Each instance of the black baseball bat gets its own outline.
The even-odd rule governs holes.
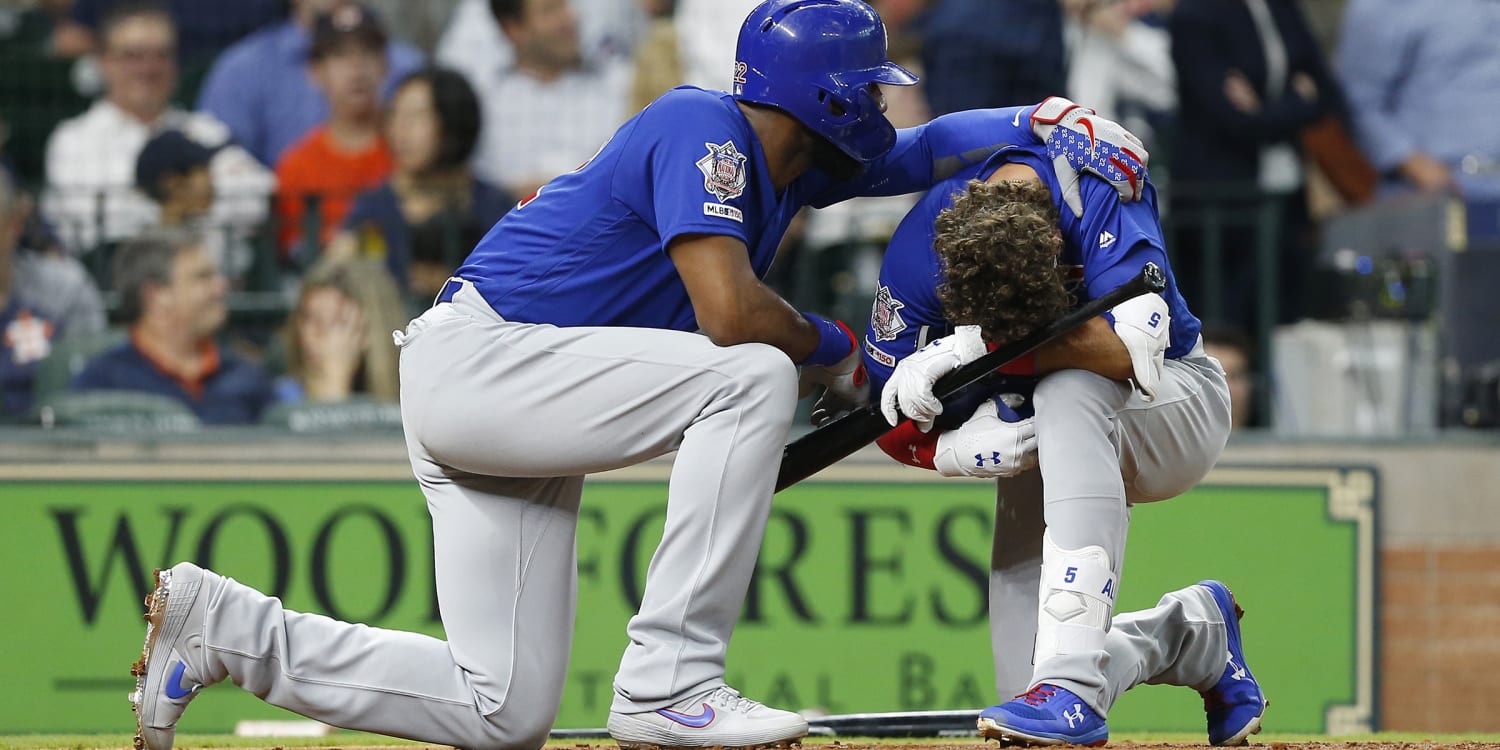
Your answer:
[[[1155,263],[1147,263],[1133,279],[1069,312],[1046,326],[1016,341],[1007,343],[938,379],[933,390],[935,396],[945,402],[960,391],[991,376],[996,369],[1053,340],[1123,302],[1146,293],[1161,292],[1165,287],[1165,274]],[[831,421],[785,446],[776,486],[778,492],[807,478],[876,440],[893,428],[880,412],[879,404],[873,403]]]

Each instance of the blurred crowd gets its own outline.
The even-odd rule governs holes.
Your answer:
[[[674,85],[729,88],[737,28],[756,0],[0,0],[0,419],[38,424],[41,412],[77,393],[130,392],[213,425],[287,420],[288,410],[328,404],[391,404],[398,397],[391,332],[428,302],[474,243],[509,209],[553,177],[586,162],[620,124]],[[1500,133],[1485,113],[1500,111],[1500,4],[1491,0],[870,0],[890,28],[892,57],[924,77],[918,88],[888,91],[891,119],[901,127],[963,109],[1031,104],[1056,93],[1093,107],[1146,139],[1154,180],[1163,188],[1180,285],[1213,325],[1210,344],[1241,369],[1245,421],[1252,419],[1249,369],[1257,315],[1288,323],[1308,314],[1316,291],[1304,288],[1320,217],[1386,195],[1427,191],[1500,201]],[[792,295],[831,304],[868,298],[882,245],[913,199],[856,201],[807,215],[790,237],[772,280]],[[1278,278],[1257,280],[1256,233],[1273,232]],[[1270,225],[1212,219],[1244,206],[1272,209]],[[1271,312],[1253,290],[1268,283],[1278,289]]]

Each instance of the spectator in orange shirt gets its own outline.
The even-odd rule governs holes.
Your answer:
[[[311,75],[329,103],[330,118],[283,154],[276,168],[280,189],[277,212],[280,225],[278,236],[283,255],[309,264],[346,216],[356,194],[380,185],[392,170],[392,157],[381,135],[380,87],[385,75],[385,32],[373,14],[357,5],[348,5],[316,20],[310,54]],[[310,202],[317,203],[317,238],[309,238],[306,211]]]

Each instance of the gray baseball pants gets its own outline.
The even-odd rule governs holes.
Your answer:
[[[333,725],[461,747],[534,748],[542,746],[559,710],[573,630],[577,583],[575,534],[584,474],[628,466],[676,450],[663,539],[650,562],[640,611],[627,624],[628,643],[615,682],[615,710],[649,711],[723,684],[725,653],[748,587],[772,501],[776,467],[798,398],[796,370],[783,352],[762,344],[718,347],[701,335],[653,329],[567,328],[506,322],[467,284],[450,304],[440,304],[420,316],[399,336],[403,418],[410,458],[433,520],[437,595],[447,641],[285,610],[279,601],[230,580],[212,589],[205,634],[209,679],[226,676],[272,704]]]
[[[1206,688],[1215,682],[1227,664],[1222,618],[1207,592],[1195,586],[1165,595],[1156,608],[1114,617],[1102,651],[1058,655],[1033,666],[1032,647],[1036,637],[1044,530],[1065,550],[1097,545],[1105,550],[1117,577],[1123,568],[1130,504],[1168,499],[1192,488],[1210,471],[1221,453],[1230,432],[1229,396],[1222,368],[1198,346],[1187,358],[1166,361],[1156,400],[1147,403],[1127,384],[1081,370],[1058,371],[1039,380],[1034,397],[1039,467],[1020,476],[998,480],[994,545],[992,554],[990,613],[998,693],[1004,701],[1040,683],[1051,683],[1075,692],[1103,716],[1123,691],[1143,682]]]

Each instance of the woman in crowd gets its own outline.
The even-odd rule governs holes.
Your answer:
[[[399,391],[397,372],[398,350],[389,343],[390,332],[405,325],[405,309],[395,286],[383,267],[371,261],[326,259],[310,269],[303,279],[299,300],[285,327],[286,375],[277,381],[277,400],[283,402],[340,402],[356,395],[382,401],[397,402]]]
[[[403,290],[411,292],[412,229],[427,224],[454,227],[451,237],[466,234],[461,228],[476,225],[486,230],[516,203],[513,196],[474,177],[468,165],[480,130],[480,108],[474,92],[462,76],[450,70],[430,67],[407,78],[394,93],[386,124],[386,137],[394,157],[394,173],[386,183],[359,196],[344,225],[344,230],[334,239],[326,253],[332,257],[363,256],[382,259]],[[454,267],[471,247],[451,248]]]

